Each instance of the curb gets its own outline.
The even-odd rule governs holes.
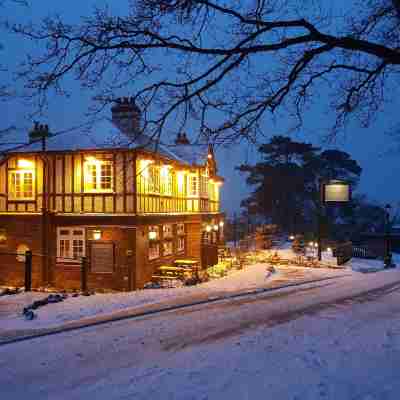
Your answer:
[[[110,315],[94,317],[76,321],[57,327],[40,329],[39,332],[28,335],[18,336],[11,339],[0,340],[0,347],[16,343],[73,331],[120,321],[131,319],[139,319],[139,318],[176,310],[188,308],[200,305],[210,304],[232,299],[241,298],[248,296],[261,295],[267,293],[275,292],[283,289],[315,283],[343,278],[350,276],[352,274],[346,274],[333,277],[329,277],[291,283],[277,287],[256,289],[227,295],[212,297],[187,303],[169,305],[162,307],[159,302],[157,308],[140,311],[122,311]]]

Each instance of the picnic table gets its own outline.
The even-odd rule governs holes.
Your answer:
[[[177,283],[175,281],[181,281],[182,283],[191,278],[193,278],[194,274],[197,279],[198,277],[198,261],[189,259],[179,259],[174,261],[174,265],[161,265],[157,270],[152,276],[152,280],[166,286],[170,287]]]
[[[174,261],[175,266],[178,268],[183,268],[184,270],[184,274],[186,271],[186,275],[189,279],[190,278],[196,277],[196,279],[200,279],[198,274],[199,270],[199,263],[197,260],[191,259],[178,259]]]

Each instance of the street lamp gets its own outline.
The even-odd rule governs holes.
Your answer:
[[[319,200],[318,219],[317,223],[318,225],[317,240],[318,260],[321,261],[322,257],[321,232],[321,222],[323,210],[323,206],[327,203],[334,204],[341,204],[350,201],[351,197],[351,192],[349,183],[345,181],[341,180],[330,180],[325,182],[321,180],[319,186],[320,202]]]
[[[392,256],[390,246],[390,214],[391,208],[390,204],[386,204],[384,208],[384,268],[391,268],[392,266]]]

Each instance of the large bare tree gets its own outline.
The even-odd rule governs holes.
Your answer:
[[[45,106],[48,92],[54,90],[62,94],[68,92],[67,76],[73,75],[86,90],[92,90],[100,108],[128,90],[144,111],[147,132],[158,136],[170,120],[175,122],[175,129],[183,129],[186,124],[198,123],[199,132],[210,140],[224,142],[244,138],[254,140],[272,115],[291,116],[299,125],[310,103],[321,103],[333,111],[333,133],[344,127],[350,117],[356,117],[366,126],[386,104],[398,96],[400,65],[400,0],[359,0],[342,7],[324,8],[323,2],[308,0],[138,0],[125,4],[127,12],[114,14],[110,8],[99,9],[76,25],[64,23],[62,16],[45,18],[40,24],[14,27],[14,32],[43,43],[42,54],[31,54],[18,73],[37,97],[41,106]]]
[[[9,100],[12,96],[14,91],[9,82],[8,83],[4,77],[5,73],[7,73],[7,67],[0,62],[0,101],[5,101]],[[14,3],[18,5],[22,5],[27,6],[28,4],[26,0],[0,0],[0,28],[4,28],[7,24],[8,16],[2,13],[4,4],[7,2]],[[0,124],[0,144],[6,136],[15,130],[15,126],[4,126]],[[1,54],[5,51],[4,44],[0,41],[0,61],[1,59]]]

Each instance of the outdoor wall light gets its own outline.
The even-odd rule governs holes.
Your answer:
[[[296,238],[292,235],[290,235],[289,238],[289,240],[293,240]]]
[[[207,225],[206,228],[206,232],[209,232],[207,233],[211,232],[212,229],[210,225]]]
[[[156,240],[157,238],[157,232],[155,231],[149,231],[149,239],[152,240]]]
[[[218,225],[214,224],[216,225],[213,225],[213,227],[214,231],[218,231]]]
[[[221,222],[220,220],[219,225],[221,228],[224,226],[224,222],[222,221]]]
[[[94,230],[93,233],[93,240],[100,240],[101,238],[101,230]]]

